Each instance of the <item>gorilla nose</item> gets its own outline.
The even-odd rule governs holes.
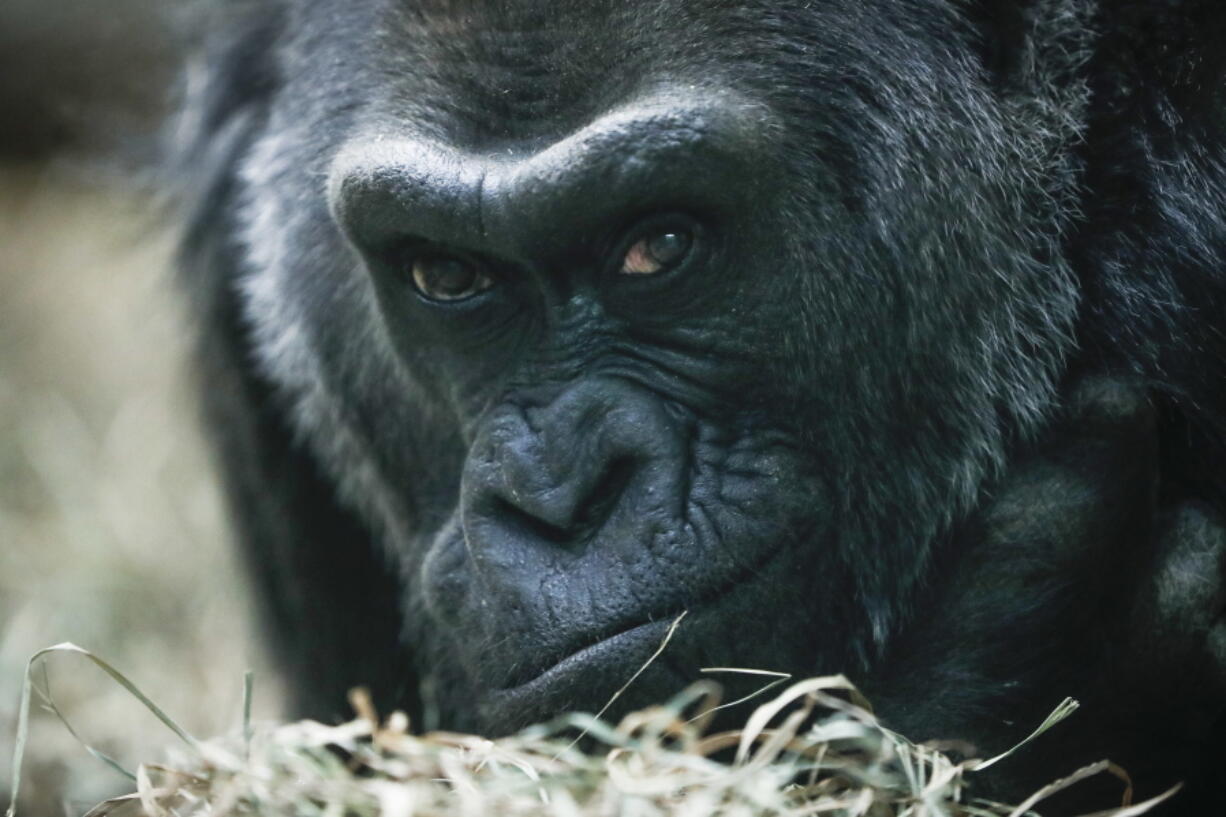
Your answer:
[[[620,458],[603,467],[588,468],[565,479],[557,487],[534,490],[529,487],[530,479],[522,482],[512,479],[495,488],[491,495],[491,509],[504,525],[514,524],[544,540],[563,545],[585,540],[602,525],[621,496],[637,468],[637,462],[628,458]],[[532,465],[525,463],[515,470],[521,473]]]
[[[505,405],[494,412],[479,432],[468,461],[462,491],[462,522],[470,548],[484,550],[497,547],[509,537],[566,548],[578,547],[592,540],[621,508],[642,494],[658,497],[661,466],[674,446],[660,442],[675,439],[671,422],[659,400],[629,384],[597,380],[574,387],[544,405]]]

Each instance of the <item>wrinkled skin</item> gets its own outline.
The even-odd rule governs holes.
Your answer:
[[[713,665],[852,675],[892,725],[917,737],[963,738],[989,752],[1009,747],[1066,695],[1081,697],[1084,711],[1061,731],[1062,749],[1026,752],[988,784],[1008,796],[1106,755],[1130,765],[1142,795],[1191,777],[1181,807],[1193,809],[1200,759],[1222,735],[1226,695],[1224,472],[1226,261],[1220,59],[1211,53],[1226,19],[1212,2],[870,0],[866,2],[330,0],[246,3],[225,20],[185,125],[193,202],[182,265],[200,306],[205,391],[241,536],[303,714],[342,715],[344,689],[361,682],[426,725],[503,732],[571,708],[598,709],[654,651],[672,620],[688,611],[671,644],[619,703],[659,701]]]

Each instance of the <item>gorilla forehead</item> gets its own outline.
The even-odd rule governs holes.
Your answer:
[[[675,87],[740,87],[789,109],[807,108],[806,136],[850,137],[867,121],[904,104],[916,107],[916,116],[939,98],[964,96],[975,89],[975,32],[953,3],[942,0],[870,0],[860,3],[786,1],[730,4],[711,0],[613,0],[460,2],[385,0],[354,0],[340,16],[328,3],[315,2],[293,7],[301,54],[288,80],[302,79],[302,93],[294,98],[324,97],[323,89],[340,82],[349,84],[340,95],[329,89],[330,96],[421,127],[434,126],[451,141],[474,143],[490,140],[545,138],[572,129],[664,77]]]

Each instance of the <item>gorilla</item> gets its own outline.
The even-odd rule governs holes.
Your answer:
[[[201,388],[239,536],[299,715],[343,717],[347,688],[366,683],[385,707],[406,707],[418,725],[503,733],[566,710],[599,708],[648,659],[679,614],[687,614],[667,648],[619,701],[627,707],[663,700],[712,666],[851,675],[890,725],[915,738],[962,738],[987,753],[1009,748],[1068,694],[1083,711],[999,770],[987,790],[1008,797],[1105,756],[1127,767],[1143,796],[1184,779],[1183,814],[1220,764],[1226,728],[1226,57],[1226,7],[1213,0],[236,0],[217,11],[175,135],[186,218],[180,265],[199,320]]]

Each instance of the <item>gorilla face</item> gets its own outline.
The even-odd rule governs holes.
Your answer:
[[[412,548],[410,595],[421,599],[425,633],[445,634],[467,678],[475,679],[495,723],[547,715],[612,693],[626,669],[641,665],[677,614],[689,609],[693,628],[755,618],[753,612],[789,599],[785,577],[813,562],[796,551],[827,538],[829,499],[794,411],[772,407],[784,398],[760,370],[771,357],[770,327],[793,321],[773,293],[799,284],[791,258],[772,249],[773,237],[786,235],[755,175],[778,176],[750,106],[732,97],[667,89],[622,105],[571,133],[552,134],[536,145],[486,157],[409,135],[388,143],[367,137],[350,141],[331,170],[333,212],[364,261],[388,341],[415,384],[444,405],[463,452],[441,526],[426,529]],[[735,635],[757,645],[771,642],[768,628],[742,624]],[[744,660],[780,660],[777,646],[736,656]],[[811,603],[797,596],[798,625],[808,620]]]
[[[301,4],[286,12],[277,70],[282,86],[240,168],[247,222],[243,298],[261,368],[292,407],[293,422],[345,498],[377,532],[403,583],[404,632],[419,665],[403,671],[431,679],[447,721],[499,730],[570,707],[599,707],[652,652],[677,615],[689,615],[659,666],[637,686],[644,698],[670,693],[709,664],[808,672],[868,667],[903,623],[936,545],[1005,459],[1008,442],[1044,417],[1069,348],[1077,291],[1058,245],[1081,91],[1045,82],[1048,107],[1015,104],[994,89],[973,26],[944,4],[612,2],[401,3]]]

